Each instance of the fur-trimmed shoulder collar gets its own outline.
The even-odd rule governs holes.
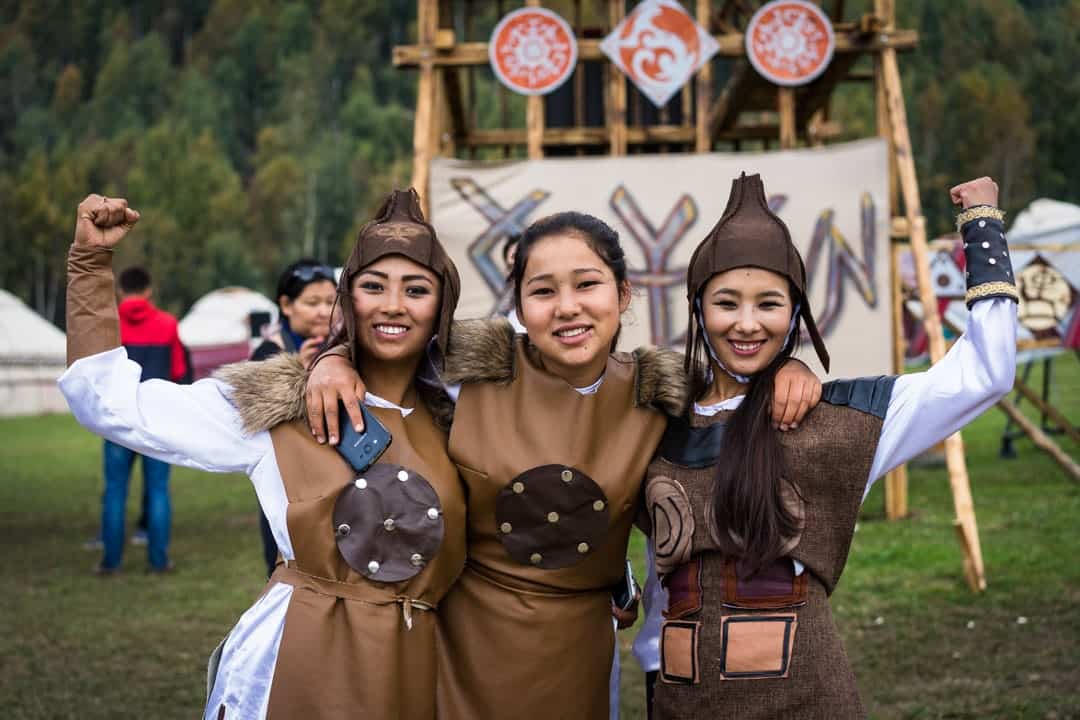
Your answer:
[[[515,331],[506,319],[481,319],[457,321],[452,325],[444,371],[440,374],[447,385],[482,382],[506,383],[514,378],[514,351]]]
[[[453,326],[442,380],[449,385],[481,382],[508,383],[515,377],[515,333],[510,323],[503,319],[458,321]],[[644,347],[636,349],[632,354],[636,370],[635,382],[636,402],[637,406],[651,406],[671,416],[679,416],[685,411],[689,396],[687,380],[681,354],[665,348]]]
[[[212,376],[231,387],[231,398],[240,415],[244,431],[250,433],[271,429],[280,424],[306,418],[305,391],[309,373],[303,366],[297,354],[281,353],[265,360],[241,362],[223,366]],[[453,412],[452,404],[442,391],[432,392],[423,383],[417,383],[418,398],[428,407],[438,427],[446,431],[449,427]]]
[[[252,433],[273,428],[277,425],[306,417],[306,404],[304,396],[308,375],[297,354],[283,352],[261,361],[240,362],[223,366],[213,373],[213,377],[231,387],[231,398],[240,415],[245,432]]]
[[[683,355],[670,349],[647,346],[636,349],[633,353],[637,361],[636,394],[638,405],[649,405],[673,417],[678,417],[684,414],[689,398],[689,384],[684,368]]]

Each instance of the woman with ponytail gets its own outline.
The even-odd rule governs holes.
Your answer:
[[[953,188],[953,200],[965,208],[958,219],[967,253],[969,326],[943,359],[925,373],[829,382],[823,387],[822,400],[793,431],[779,434],[769,420],[775,374],[792,353],[804,327],[824,368],[830,360],[808,304],[804,264],[783,222],[769,210],[760,176],[737,178],[725,212],[693,256],[687,274],[690,321],[686,356],[695,402],[686,417],[670,422],[657,455],[650,465],[645,488],[658,574],[669,595],[660,634],[660,674],[655,690],[654,718],[864,718],[866,714],[830,612],[829,598],[843,572],[861,502],[875,479],[960,429],[1009,391],[1014,379],[1016,296],[994,181],[986,177]]]

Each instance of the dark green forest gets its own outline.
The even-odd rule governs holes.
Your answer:
[[[62,324],[65,257],[77,202],[90,191],[126,197],[143,213],[138,242],[122,249],[122,262],[146,262],[154,273],[158,303],[178,313],[209,289],[237,283],[268,291],[279,266],[302,254],[337,263],[380,194],[409,180],[415,74],[390,65],[391,47],[415,40],[415,3],[402,0],[313,0],[285,2],[262,0],[90,0],[82,2],[0,0],[0,285]],[[945,190],[955,181],[989,173],[1000,182],[1004,207],[1013,214],[1037,196],[1080,201],[1080,0],[898,0],[898,25],[920,31],[920,48],[900,58],[925,211],[932,233],[947,229],[952,216]],[[832,113],[852,139],[873,133],[873,107],[869,89],[852,88],[836,95]],[[495,3],[473,2],[487,24],[497,20]],[[869,2],[846,2],[846,17],[858,18]],[[495,115],[489,108],[477,108],[479,118]]]

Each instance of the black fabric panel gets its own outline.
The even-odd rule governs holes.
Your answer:
[[[670,419],[658,451],[659,456],[674,464],[692,468],[703,468],[716,464],[719,458],[726,423],[719,422],[706,427],[695,428],[690,426],[688,420],[684,417]]]
[[[884,419],[890,399],[896,376],[879,376],[833,381],[824,384],[822,388],[822,401],[833,405],[844,406]]]

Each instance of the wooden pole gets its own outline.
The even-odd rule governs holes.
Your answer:
[[[879,136],[884,137],[888,143],[890,218],[896,218],[900,213],[900,205],[896,151],[893,141],[889,117],[888,100],[885,90],[881,54],[874,53],[875,100],[876,122]],[[875,0],[875,15],[881,18],[887,31],[895,29],[895,0]]]
[[[1043,400],[1041,396],[1018,377],[1014,384],[1014,388],[1018,391],[1038,409],[1056,423],[1073,443],[1080,444],[1080,431],[1054,406]]]
[[[928,337],[931,362],[937,362],[945,353],[945,344],[937,304],[929,274],[929,254],[924,216],[923,218],[895,48],[881,50],[881,69],[899,175],[901,192],[909,225],[911,246],[919,288],[920,299],[924,308],[923,321]],[[986,588],[985,573],[961,435],[956,433],[945,440],[945,455],[954,501],[957,532],[961,540],[966,578],[973,591],[978,592]]]
[[[712,86],[713,78],[711,58],[698,72],[695,85],[696,93],[696,128],[695,151],[700,154],[710,152],[712,148],[709,117],[709,109],[712,103]],[[697,0],[696,14],[698,22],[710,32],[711,0]]]
[[[900,208],[896,154],[880,55],[874,55],[875,103],[876,124],[878,135],[884,138],[887,144],[889,169],[889,214],[890,222],[899,215]],[[903,331],[903,297],[900,273],[900,245],[893,242],[891,256],[893,340],[893,369],[896,374],[903,373],[906,342]],[[902,465],[887,474],[885,488],[885,507],[887,519],[894,520],[906,517],[908,513],[908,480],[907,465]],[[884,27],[890,30],[895,27],[895,6],[893,0],[875,0],[875,14],[882,19]]]
[[[1072,481],[1080,483],[1080,466],[1035,424],[1025,416],[1014,403],[1007,398],[1003,398],[997,404],[1028,436],[1037,447],[1050,455],[1062,468]]]
[[[607,63],[609,95],[608,120],[610,135],[610,155],[619,156],[627,154],[627,100],[626,79],[614,64]],[[625,16],[625,0],[608,0],[609,25],[613,30]]]
[[[781,149],[793,149],[796,145],[795,89],[788,87],[778,87],[779,135]]]
[[[412,185],[419,193],[425,214],[430,214],[429,195],[430,164],[434,148],[432,143],[436,122],[436,91],[435,72],[433,61],[435,52],[434,47],[438,26],[438,7],[437,0],[418,0],[418,44],[423,47],[423,56],[419,70],[416,111],[414,125]]]
[[[891,281],[893,344],[893,373],[902,374],[904,370],[905,342],[903,331],[903,297],[900,267],[900,255],[902,248],[897,242],[891,245]],[[896,520],[908,516],[908,474],[906,465],[901,465],[887,474],[885,482],[885,512],[888,520]]]
[[[543,139],[545,126],[544,109],[544,99],[542,95],[531,95],[527,97],[526,104],[527,151],[529,159],[541,159],[543,155]],[[526,6],[531,7],[540,7],[540,0],[526,0]]]

